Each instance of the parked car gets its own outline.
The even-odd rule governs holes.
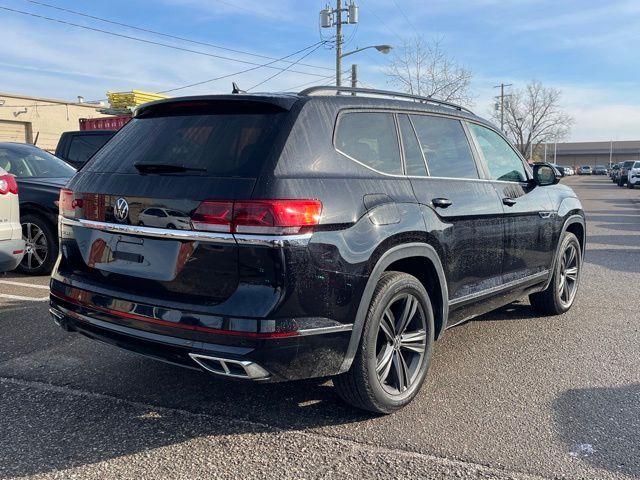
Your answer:
[[[617,186],[622,187],[627,184],[628,178],[628,172],[630,168],[634,165],[635,161],[633,160],[629,160],[622,162],[617,178]]]
[[[579,167],[578,174],[581,175],[591,175],[592,173],[592,171],[591,166],[587,165],[586,165]]]
[[[636,185],[640,184],[640,161],[635,161],[628,171],[627,176],[627,188],[633,189]]]
[[[565,175],[566,176],[571,176],[575,174],[573,167],[569,166],[563,166],[562,168],[564,169]]]
[[[595,175],[607,175],[607,168],[601,165],[596,165],[594,170],[593,173]]]
[[[349,404],[375,412],[390,413],[408,404],[420,390],[429,366],[434,341],[448,328],[527,295],[535,312],[560,315],[573,305],[579,283],[585,243],[585,219],[580,201],[549,164],[530,166],[495,127],[464,108],[425,97],[363,89],[316,87],[297,94],[223,95],[179,98],[141,105],[132,120],[60,191],[61,252],[51,279],[51,313],[61,328],[179,365],[198,368],[223,377],[265,382],[332,376],[338,392]],[[191,217],[190,231],[139,225],[139,212],[151,208],[174,209]]]
[[[613,183],[617,183],[617,179],[619,172],[620,167],[621,167],[624,162],[620,162],[613,165],[609,173],[609,175]]]
[[[64,132],[60,138],[56,148],[55,154],[58,158],[62,159],[75,168],[79,169],[109,140],[113,137],[116,131],[96,130],[86,130],[82,131],[76,131]]]
[[[550,163],[549,164],[551,165],[558,171],[561,176],[567,176],[566,172],[564,167],[556,164]]]
[[[0,273],[13,270],[20,262],[24,254],[25,243],[22,238],[19,214],[18,185],[14,177],[0,167]]]
[[[20,221],[22,225],[22,235],[26,242],[25,254],[17,269],[23,273],[34,275],[46,275],[50,273],[58,254],[58,234],[57,224],[59,191],[75,173],[75,169],[56,157],[32,145],[6,142],[1,142],[0,147],[0,167],[16,178],[20,193]]]
[[[172,229],[191,229],[191,220],[189,216],[183,212],[180,212],[176,210],[155,207],[153,208],[147,208],[141,211],[138,216],[138,224],[141,226],[148,226]]]

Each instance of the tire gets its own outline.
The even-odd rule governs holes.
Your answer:
[[[561,242],[560,253],[555,266],[552,279],[546,290],[529,295],[529,300],[534,311],[540,314],[547,315],[558,315],[564,313],[570,309],[574,301],[579,285],[582,263],[582,254],[580,244],[576,236],[570,232],[564,232]],[[574,255],[570,255],[572,250]],[[572,274],[568,274],[570,270]]]
[[[393,413],[410,403],[419,391],[425,379],[430,362],[434,339],[434,320],[431,302],[428,294],[423,285],[414,277],[408,274],[399,272],[384,272],[377,285],[366,318],[359,346],[349,371],[334,378],[334,384],[339,395],[344,401],[358,408],[381,414]],[[404,334],[395,335],[404,318],[408,318],[403,329]],[[399,339],[405,334],[405,344]],[[407,335],[411,335],[411,341],[407,341]],[[405,311],[410,313],[406,316],[402,316]]]
[[[627,188],[630,189],[634,189],[634,187],[635,185],[629,181],[627,183]]]
[[[23,237],[27,243],[23,259],[16,270],[21,273],[32,275],[50,275],[58,255],[58,238],[54,228],[49,221],[37,215],[29,214],[22,216],[21,221],[23,232]]]

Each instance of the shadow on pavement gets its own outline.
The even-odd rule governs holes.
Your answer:
[[[143,399],[139,392],[127,392],[127,401],[84,393],[68,393],[58,387],[46,389],[0,381],[0,431],[6,433],[0,436],[0,477],[33,475],[87,465],[151,451],[166,446],[176,447],[193,439],[205,439],[222,451],[238,438],[251,435],[272,434],[283,431],[364,421],[373,417],[341,404],[330,385],[320,380],[268,385],[245,384],[217,381],[208,376],[181,370],[169,371],[170,381],[158,370],[167,371],[169,367],[155,367],[152,363],[135,378],[129,378],[129,384],[116,386],[120,391],[138,383],[139,388],[149,390],[151,398]],[[134,403],[149,399],[152,403]]]
[[[555,400],[553,407],[555,420],[562,440],[569,450],[569,454],[596,467],[636,477],[640,477],[640,384],[633,384],[622,387],[574,389],[567,391]]]
[[[636,273],[640,272],[640,249],[630,249],[619,248],[615,249],[588,249],[585,256],[585,262],[601,266],[611,270],[616,270],[621,272]]]

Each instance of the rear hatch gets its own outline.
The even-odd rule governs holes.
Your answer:
[[[182,304],[208,311],[230,299],[238,289],[240,282],[238,247],[228,225],[224,225],[225,205],[232,205],[235,200],[250,199],[257,179],[279,154],[290,129],[289,112],[294,100],[244,96],[185,99],[154,104],[144,108],[97,153],[61,194],[61,213],[66,219],[61,227],[63,254],[58,270],[60,276],[94,286],[95,291],[106,291],[116,297],[143,299],[145,303],[174,306]],[[264,278],[263,283],[274,283],[275,279]],[[224,313],[224,309],[214,309],[215,313]],[[264,275],[274,270],[273,265]]]

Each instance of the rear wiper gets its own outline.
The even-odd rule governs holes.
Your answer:
[[[206,173],[208,169],[204,168],[188,167],[182,165],[168,164],[155,164],[139,163],[135,163],[134,167],[141,173],[159,174],[172,173],[197,172]]]

